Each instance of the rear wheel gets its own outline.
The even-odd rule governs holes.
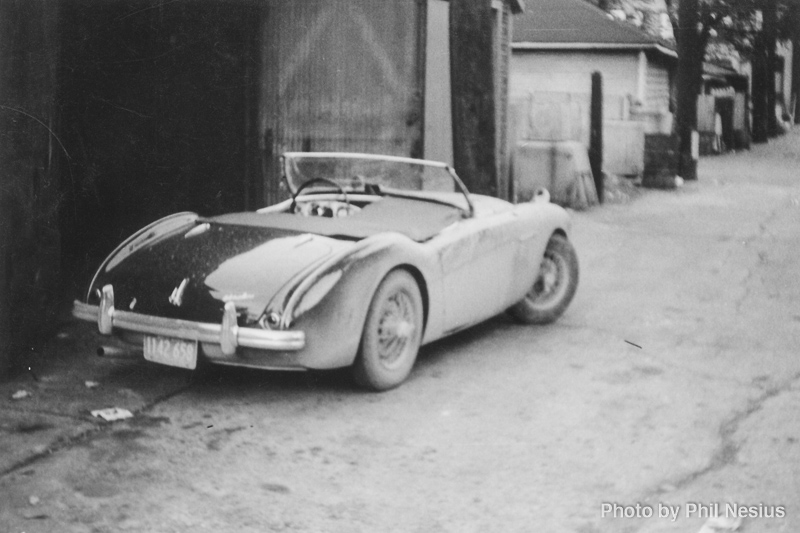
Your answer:
[[[397,386],[407,378],[416,359],[421,340],[423,323],[423,307],[419,288],[415,280],[407,271],[396,270],[389,273],[383,280],[373,296],[367,315],[362,335],[359,351],[353,366],[353,375],[356,383],[363,387],[377,391],[387,390]]]
[[[523,323],[534,324],[544,324],[552,322],[561,316],[570,303],[577,289],[579,270],[577,255],[573,247],[566,237],[555,233],[549,240],[543,257],[538,275],[532,287],[523,299],[508,310],[512,316]]]

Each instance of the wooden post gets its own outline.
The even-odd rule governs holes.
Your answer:
[[[604,199],[603,166],[603,85],[602,74],[599,72],[592,72],[590,124],[590,137],[589,156],[590,164],[598,197],[599,202],[603,203]]]
[[[450,48],[454,167],[471,192],[497,196],[497,163],[495,109],[496,101],[493,58],[494,47],[493,34],[493,14],[490,0],[450,0]]]

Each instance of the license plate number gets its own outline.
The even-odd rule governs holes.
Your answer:
[[[187,369],[195,369],[197,365],[197,342],[158,336],[144,336],[144,358],[149,361]]]

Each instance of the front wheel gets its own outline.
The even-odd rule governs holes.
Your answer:
[[[423,324],[423,307],[419,288],[415,280],[407,271],[396,270],[389,273],[380,284],[373,297],[368,311],[362,335],[359,351],[353,366],[353,375],[357,385],[377,391],[387,390],[396,387],[407,378],[416,359],[421,340]]]
[[[555,233],[550,239],[547,245],[537,278],[529,291],[522,300],[517,303],[508,310],[511,315],[521,322],[529,324],[544,324],[552,322],[561,316],[570,303],[577,289],[579,270],[577,255],[571,243],[563,236]]]

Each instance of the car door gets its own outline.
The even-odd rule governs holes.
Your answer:
[[[518,299],[515,289],[514,276],[520,242],[518,238],[520,221],[518,214],[512,210],[463,220],[441,235],[438,243],[438,251],[442,273],[444,297],[444,333],[448,334],[486,319],[504,310]]]

